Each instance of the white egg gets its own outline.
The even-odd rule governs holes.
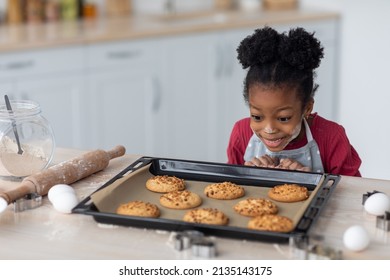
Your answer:
[[[62,213],[71,213],[71,210],[78,204],[78,200],[76,194],[69,192],[63,192],[65,193],[61,193],[61,196],[57,196],[51,201],[53,205],[54,208],[58,211]]]
[[[365,228],[359,225],[355,225],[350,227],[344,232],[343,239],[344,246],[350,250],[355,251],[360,251],[364,250],[368,246],[370,242],[370,238],[368,233]]]
[[[55,199],[55,197],[59,196],[63,193],[69,192],[75,194],[75,190],[70,186],[65,184],[57,184],[50,188],[48,192],[48,197],[49,201],[51,201]]]
[[[390,211],[390,199],[386,194],[382,193],[376,193],[371,195],[365,200],[364,207],[366,211],[370,214],[378,216],[383,215],[384,215],[386,211]]]

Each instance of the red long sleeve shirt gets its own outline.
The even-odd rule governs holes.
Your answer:
[[[329,173],[334,174],[350,176],[361,176],[359,169],[361,164],[361,160],[358,154],[354,148],[350,143],[344,128],[340,125],[334,122],[325,119],[315,114],[311,114],[312,119],[309,125],[314,139],[317,143],[319,150],[325,173]],[[244,164],[244,156],[247,145],[253,133],[250,127],[250,117],[239,120],[236,122],[232,130],[227,150],[228,163],[242,165]],[[307,140],[304,136],[301,141],[291,143],[284,149],[289,150],[299,148],[307,144]]]

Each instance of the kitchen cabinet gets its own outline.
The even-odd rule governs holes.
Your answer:
[[[18,83],[16,96],[18,99],[33,100],[40,104],[43,116],[49,121],[52,126],[57,146],[66,147],[82,147],[85,140],[83,133],[87,127],[86,121],[88,118],[84,109],[86,105],[84,79],[79,75],[70,74],[62,77],[57,77],[33,79],[27,79],[22,82]]]
[[[119,143],[125,145],[128,151],[133,153],[154,156],[182,158],[197,160],[226,161],[226,146],[232,125],[242,114],[236,112],[239,107],[245,108],[241,90],[243,71],[235,61],[236,55],[232,52],[236,47],[233,41],[227,49],[218,31],[184,36],[169,36],[156,40],[146,40],[93,45],[87,47],[87,84],[89,123],[86,134],[89,148],[108,148]],[[233,97],[237,102],[228,100]]]
[[[157,42],[150,40],[144,41],[108,43],[88,46],[87,55],[87,76],[86,74],[88,100],[89,126],[85,134],[86,140],[83,146],[91,148],[102,148],[109,149],[116,145],[121,144],[125,146],[128,152],[138,154],[154,156],[159,153],[164,154],[161,148],[161,138],[164,134],[164,116],[161,107],[162,99],[159,72],[160,65],[159,61],[160,57],[157,52]]]
[[[194,159],[195,160],[206,160],[212,158],[213,153],[215,153],[214,146],[216,139],[216,133],[217,103],[214,85],[214,81],[216,74],[216,62],[215,64],[216,51],[214,42],[216,38],[214,33],[206,34],[166,38],[163,42],[163,69],[161,78],[164,92],[164,108],[167,119],[166,132],[163,136],[164,148],[165,155],[170,157]]]
[[[168,111],[172,114],[170,125],[176,128],[169,137],[175,142],[165,141],[170,146],[165,149],[171,154],[193,159],[223,162],[227,162],[226,150],[231,130],[236,121],[248,115],[248,110],[242,95],[245,72],[238,63],[236,49],[240,41],[251,32],[247,30],[243,31],[236,31],[214,32],[189,36],[183,36],[167,39],[164,45],[165,70],[163,75],[164,87],[167,91],[168,103],[176,105]],[[178,130],[182,133],[174,133]]]
[[[105,44],[90,46],[88,52],[88,87],[90,115],[91,120],[89,136],[89,146],[107,148],[120,143],[126,146],[129,152],[153,156],[184,158],[199,160],[218,160],[217,151],[220,128],[216,125],[219,112],[218,87],[217,81],[222,75],[222,59],[216,33],[166,37],[156,41],[152,40]]]
[[[54,132],[57,145],[65,147],[80,147],[82,143],[86,117],[83,109],[85,106],[85,93],[83,75],[82,69],[84,65],[82,61],[84,56],[82,48],[73,47],[71,48],[61,48],[42,51],[35,51],[19,53],[18,52],[2,54],[0,58],[1,63],[0,68],[0,73],[4,79],[7,79],[8,83],[1,82],[1,88],[3,93],[9,95],[10,99],[27,99],[35,101],[40,104],[43,116],[50,122]]]
[[[251,29],[238,29],[217,34],[217,48],[219,49],[218,56],[218,73],[216,81],[216,88],[215,93],[219,103],[217,107],[217,111],[219,116],[217,119],[218,134],[216,134],[218,145],[214,148],[216,152],[214,160],[216,161],[227,162],[227,157],[226,150],[229,140],[231,131],[236,121],[245,117],[249,116],[249,110],[247,105],[244,100],[243,93],[243,83],[247,70],[243,70],[237,59],[237,49],[241,41],[254,31]]]
[[[88,147],[97,148],[108,148],[121,143],[132,153],[154,156],[182,158],[197,160],[226,161],[225,150],[233,121],[238,119],[239,114],[235,114],[237,103],[227,100],[234,96],[243,105],[241,90],[242,70],[238,78],[232,79],[236,62],[234,62],[235,56],[230,50],[236,47],[226,48],[219,33],[211,32],[194,35],[166,37],[158,40],[151,40],[92,45],[87,48],[87,84],[89,119],[90,123],[87,129]],[[227,106],[234,103],[234,108]]]

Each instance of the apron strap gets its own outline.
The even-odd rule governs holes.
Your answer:
[[[309,126],[305,118],[303,118],[303,120],[305,127],[306,134],[307,140],[308,143],[313,140],[313,137]]]

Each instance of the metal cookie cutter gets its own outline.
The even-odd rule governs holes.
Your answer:
[[[176,234],[174,242],[174,245],[175,249],[180,251],[186,249],[190,248],[192,244],[193,243],[199,240],[202,240],[204,236],[202,232],[194,230],[187,230],[180,233]]]
[[[342,260],[342,251],[331,247],[324,244],[324,240],[323,236],[311,236],[311,239],[307,236],[300,235],[296,235],[289,238],[289,245],[292,250],[292,253],[294,258],[310,260]]]
[[[376,227],[386,231],[390,231],[390,212],[386,211],[384,215],[380,216],[377,216],[376,223]]]
[[[36,193],[30,193],[21,198],[14,201],[14,212],[21,212],[25,210],[32,209],[36,208],[42,205],[42,196]]]
[[[175,235],[174,244],[174,248],[179,251],[185,250],[190,248],[193,255],[197,257],[207,258],[211,258],[216,256],[217,252],[216,251],[216,246],[214,242],[207,239],[202,232],[194,230],[186,230]]]
[[[318,244],[311,247],[310,248],[308,252],[308,259],[311,260],[342,260],[342,251],[325,245]]]
[[[365,194],[363,194],[362,199],[362,205],[364,205],[368,197],[372,195],[378,193],[382,193],[380,192],[375,190],[372,192],[368,192]]]
[[[216,246],[214,242],[204,239],[202,240],[200,240],[193,242],[191,247],[192,249],[192,254],[195,256],[203,258],[212,258],[216,256],[217,254],[216,250]]]

